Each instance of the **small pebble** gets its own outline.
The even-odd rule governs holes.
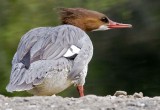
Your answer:
[[[14,110],[11,108],[6,108],[8,109],[4,109],[7,110]]]
[[[8,105],[8,103],[5,103],[5,105]]]
[[[127,96],[127,92],[123,91],[116,91],[114,95],[115,96],[117,97],[123,95],[123,96]]]
[[[141,92],[137,93],[134,93],[133,96],[135,98],[143,98],[143,93]]]

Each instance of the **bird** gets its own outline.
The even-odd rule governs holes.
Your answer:
[[[87,32],[96,31],[103,31],[111,29],[126,28],[130,28],[133,26],[130,24],[126,24],[115,22],[109,19],[105,14],[95,11],[87,9],[81,8],[58,8],[59,12],[61,23],[60,25],[52,27],[40,27],[32,29],[23,35],[19,43],[17,50],[13,56],[11,74],[9,83],[6,88],[7,92],[22,91],[26,91],[34,95],[39,96],[49,96],[54,95],[63,91],[72,85],[75,85],[78,91],[80,97],[84,96],[84,87],[85,81],[87,74],[88,69],[88,65],[92,58],[93,54],[93,46],[92,42],[90,38],[87,34]]]

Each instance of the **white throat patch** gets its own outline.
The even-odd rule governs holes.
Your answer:
[[[101,31],[111,29],[107,27],[109,26],[104,25],[101,25],[98,29],[92,30],[95,31]]]

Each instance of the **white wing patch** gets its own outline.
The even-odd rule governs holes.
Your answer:
[[[63,56],[66,57],[70,57],[74,55],[79,53],[80,49],[74,45],[71,45],[71,46]]]

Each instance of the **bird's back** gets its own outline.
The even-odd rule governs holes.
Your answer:
[[[55,80],[58,76],[55,75],[56,73],[61,74],[66,73],[66,77],[65,75],[63,76],[72,80],[74,75],[74,77],[75,77],[84,70],[87,66],[91,58],[93,53],[93,49],[92,44],[89,38],[85,32],[78,28],[74,26],[68,25],[61,25],[63,26],[51,27],[43,27],[32,29],[32,30],[28,32],[22,37],[17,50],[12,61],[12,69],[11,73],[10,82],[7,87],[7,90],[11,92],[13,91],[17,91],[30,90],[34,88],[39,85],[43,85],[44,80],[46,84],[47,80],[44,79],[49,76],[56,77],[55,79],[53,78],[51,79]],[[74,58],[70,58],[73,56],[65,56],[67,51],[71,49],[72,50],[71,46],[73,46],[73,45],[80,49],[80,53],[79,54],[75,54]],[[70,85],[71,84],[67,84],[63,89]],[[86,56],[82,56],[86,54],[83,53],[87,53]],[[57,81],[55,84],[59,85],[58,84]],[[68,83],[68,79],[66,80]]]

